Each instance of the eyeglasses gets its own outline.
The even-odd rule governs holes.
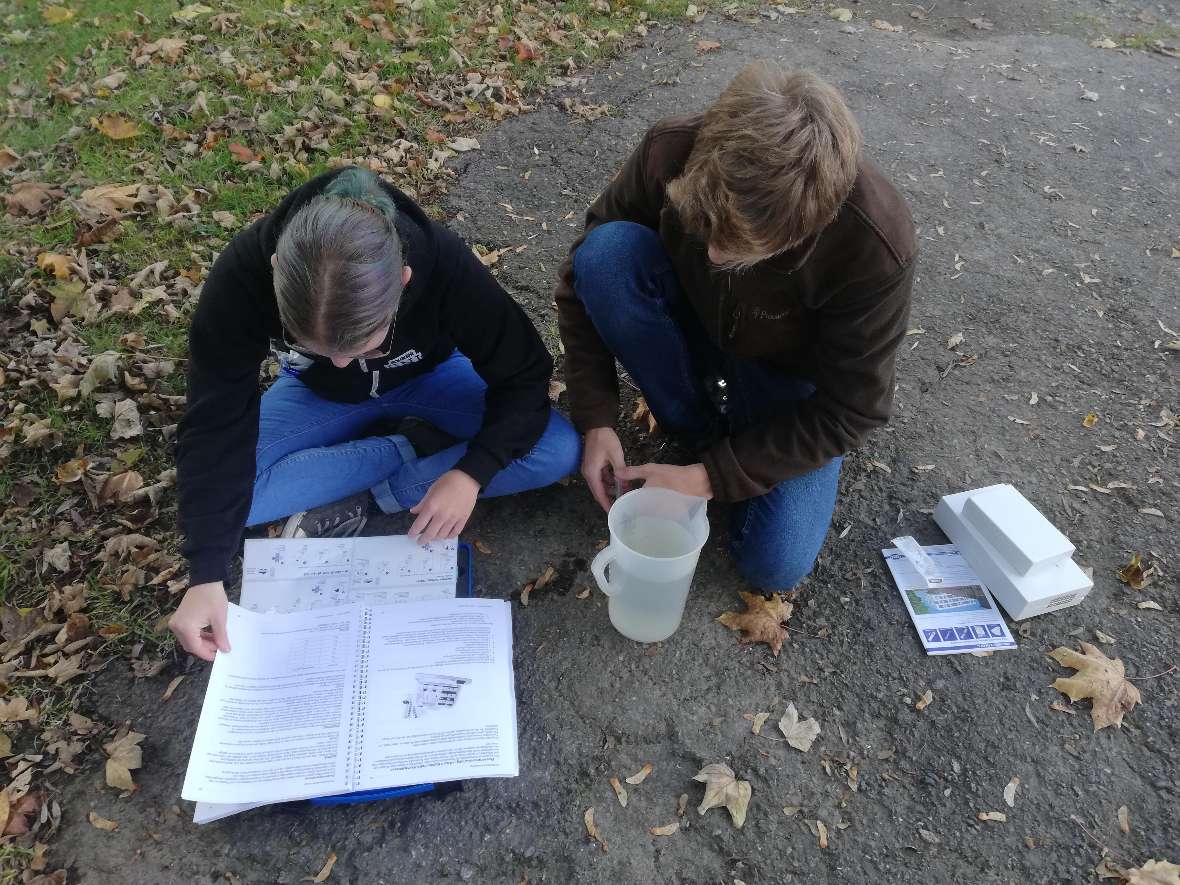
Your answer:
[[[372,360],[381,359],[390,355],[392,349],[396,323],[391,319],[388,329],[379,348],[350,357],[354,360]],[[282,342],[285,347],[294,352],[312,359],[324,359],[331,357],[308,349],[292,342],[285,328],[282,329]]]

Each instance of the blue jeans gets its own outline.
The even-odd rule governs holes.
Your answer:
[[[602,339],[637,383],[660,426],[671,433],[697,437],[723,426],[735,434],[772,416],[792,412],[798,402],[814,394],[814,384],[792,377],[762,362],[726,354],[710,341],[688,302],[656,231],[632,222],[610,222],[593,229],[574,255],[574,287]],[[842,457],[836,458],[814,471],[781,482],[765,495],[736,504],[731,517],[730,548],[742,577],[763,590],[788,590],[812,570],[832,520]],[[705,375],[720,373],[729,383],[729,411],[724,425],[704,388]]]
[[[377,420],[416,416],[459,439],[472,439],[483,424],[485,384],[467,358],[456,352],[432,371],[413,379],[380,397],[357,403],[340,403],[321,398],[295,377],[283,373],[264,394],[261,402],[256,478],[248,525],[255,525],[328,503],[368,489],[384,512],[393,513],[415,506],[437,478],[454,466],[466,450],[466,442],[418,459],[404,436],[365,436],[366,432]],[[566,418],[552,411],[546,430],[532,450],[497,473],[481,492],[481,497],[503,496],[552,484],[575,470],[580,462],[580,437]]]

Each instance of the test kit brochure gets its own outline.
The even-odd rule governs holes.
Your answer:
[[[504,600],[456,598],[376,606],[346,605],[287,613],[260,614],[230,605],[227,628],[233,651],[215,657],[182,791],[183,799],[217,803],[271,803],[423,783],[483,777],[510,777],[518,775],[517,725],[512,660],[511,611]]]
[[[922,574],[903,549],[888,548],[881,551],[921,640],[924,650],[931,655],[955,654],[976,651],[1014,649],[1016,644],[989,591],[963,557],[957,545],[922,546],[919,563],[929,574]]]

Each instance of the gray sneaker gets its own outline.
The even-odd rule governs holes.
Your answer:
[[[284,538],[346,538],[358,535],[366,524],[369,506],[372,498],[367,490],[336,502],[297,513],[288,518],[280,536]]]

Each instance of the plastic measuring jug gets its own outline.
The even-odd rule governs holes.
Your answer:
[[[608,610],[611,623],[623,636],[639,642],[655,642],[669,638],[679,626],[701,549],[709,537],[709,525],[706,514],[706,500],[665,489],[644,487],[624,494],[613,503],[608,515],[610,542],[593,560],[591,569],[599,588],[609,597]]]

